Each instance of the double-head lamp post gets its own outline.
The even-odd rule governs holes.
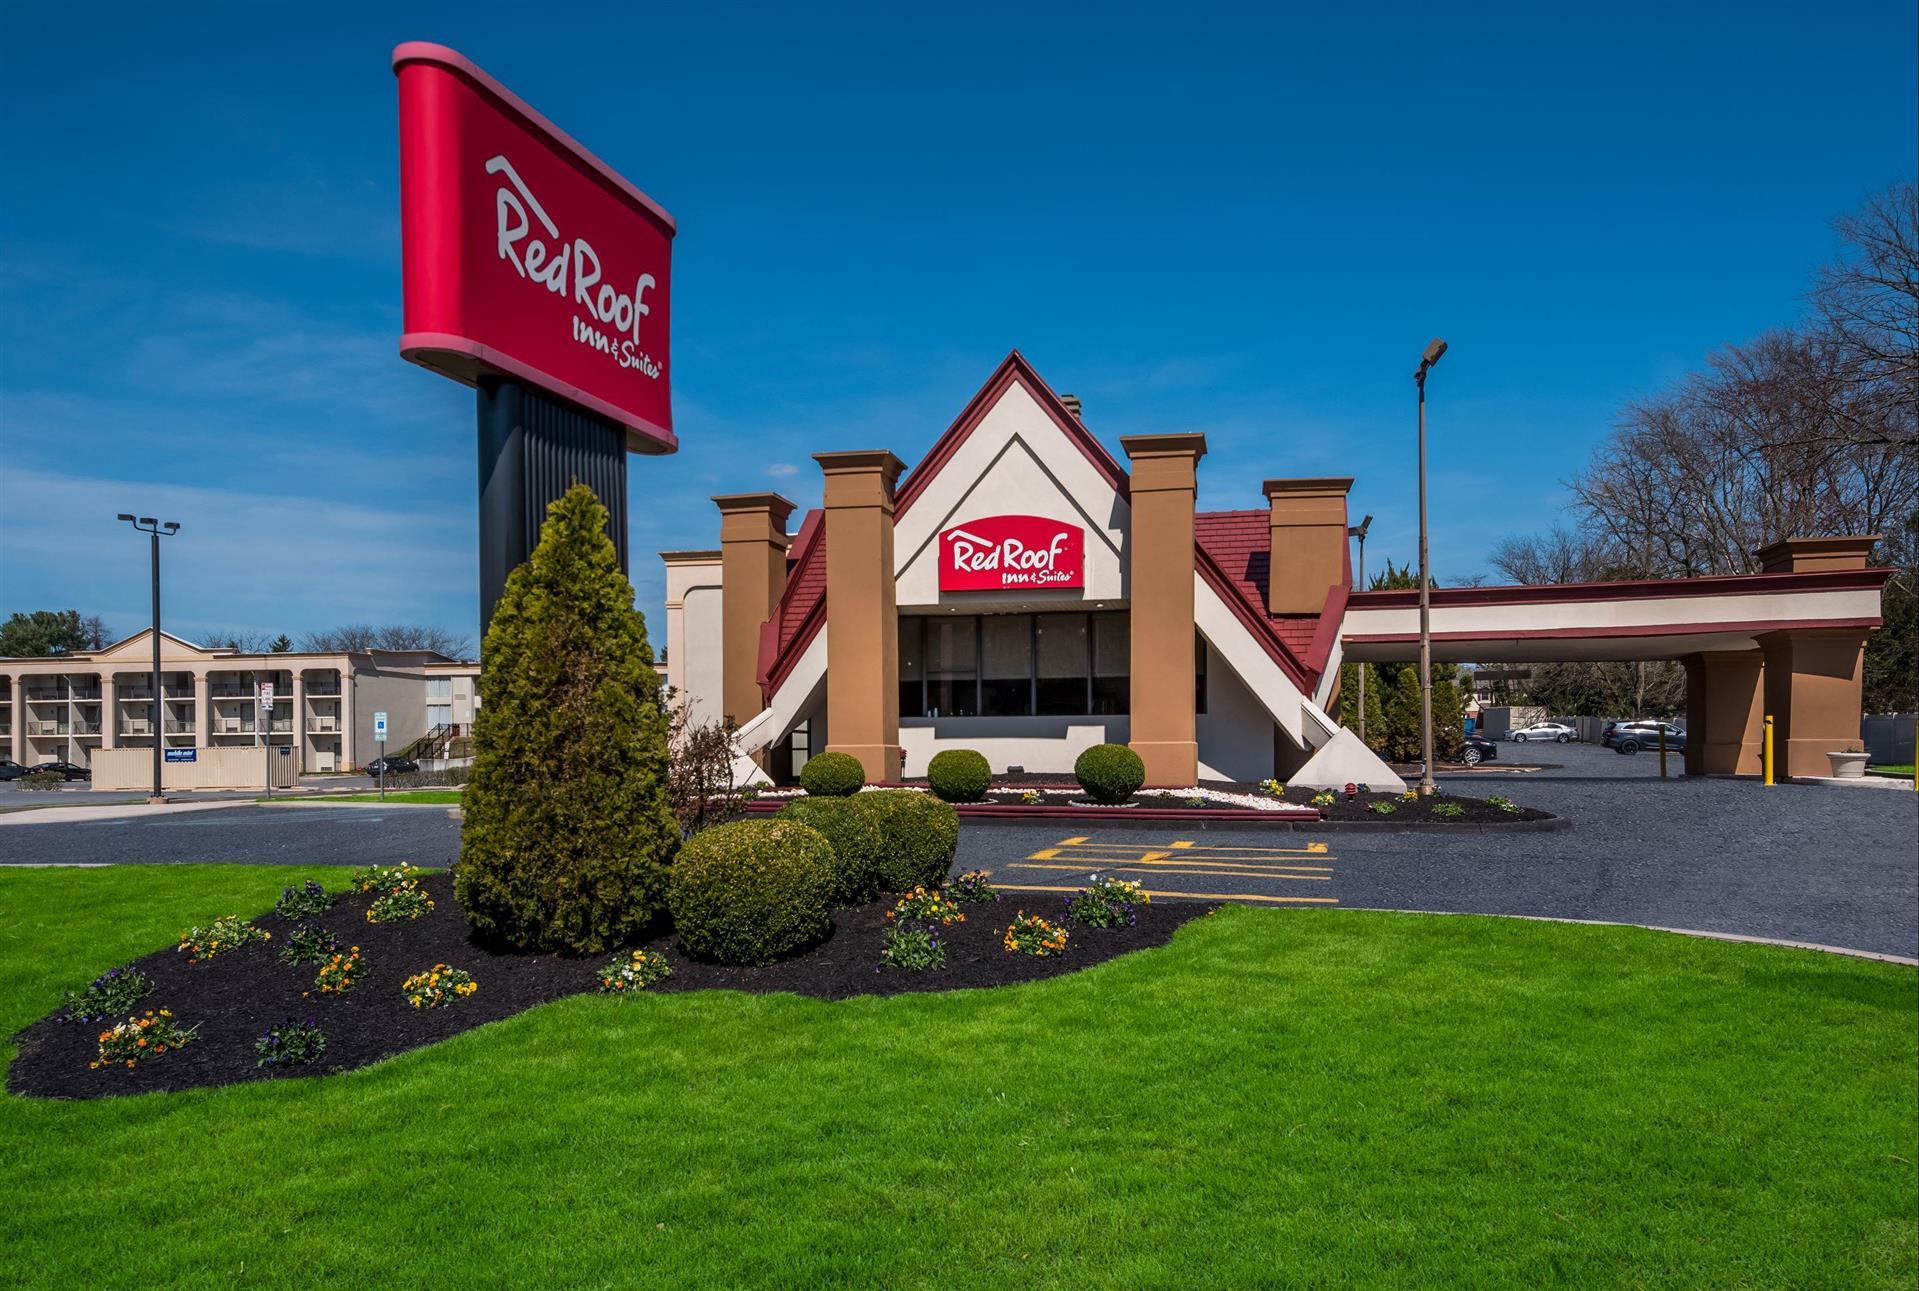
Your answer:
[[[161,646],[160,537],[174,535],[181,528],[178,522],[162,522],[152,517],[140,517],[122,513],[116,518],[151,536],[152,654],[150,725],[153,737],[153,784],[149,803],[164,803],[163,778],[163,753],[164,707],[162,697]],[[106,714],[104,720],[114,721],[117,714]]]
[[[1368,513],[1358,525],[1348,527],[1348,536],[1358,539],[1358,568],[1355,580],[1355,590],[1365,590],[1364,546],[1373,516]],[[1357,693],[1358,735],[1363,743],[1366,738],[1366,664],[1360,663],[1357,670]]]
[[[1447,342],[1436,337],[1426,349],[1415,374],[1417,393],[1418,454],[1419,666],[1420,673],[1422,764],[1418,791],[1423,797],[1435,793],[1431,683],[1430,592],[1426,458],[1425,399],[1427,374],[1447,350]]]

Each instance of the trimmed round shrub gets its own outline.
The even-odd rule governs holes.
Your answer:
[[[1124,802],[1143,785],[1145,777],[1143,761],[1138,754],[1125,745],[1101,744],[1087,749],[1076,759],[1074,773],[1081,787],[1096,803],[1115,804]]]
[[[687,841],[677,855],[668,886],[669,906],[684,950],[694,957],[725,964],[755,965],[769,963],[821,940],[829,929],[827,900],[834,860],[832,846],[822,834],[797,820],[747,820],[708,828]]]
[[[861,796],[850,798],[798,798],[784,805],[774,818],[796,820],[818,831],[829,842],[834,855],[828,901],[833,909],[863,904],[877,897],[884,890],[879,868],[883,838],[868,814],[858,806]]]
[[[851,800],[878,829],[882,844],[877,870],[885,891],[903,892],[920,885],[938,887],[944,884],[957,848],[959,825],[955,808],[930,794],[904,789],[865,792]]]
[[[799,777],[802,786],[809,795],[824,797],[845,797],[858,793],[865,785],[864,768],[858,759],[849,754],[838,752],[827,752],[806,760]]]
[[[935,755],[928,766],[928,782],[933,792],[946,802],[976,802],[983,799],[992,782],[990,764],[981,753],[968,749],[949,749]]]

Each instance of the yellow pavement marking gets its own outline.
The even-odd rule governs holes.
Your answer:
[[[1171,869],[1161,866],[1142,867],[1130,864],[1100,865],[1102,871],[1116,873],[1187,875],[1262,879],[1274,881],[1331,881],[1332,875],[1234,869],[1194,868]],[[1011,863],[1011,868],[1048,870],[1087,873],[1090,867],[1079,865],[1021,862]]]
[[[1163,851],[1147,851],[1138,859],[1142,862],[1149,862],[1165,860],[1171,853]]]
[[[1138,858],[1053,856],[1036,854],[1027,858],[1027,862],[1046,861],[1071,862],[1054,867],[1068,869],[1091,869],[1127,866],[1172,870],[1198,865],[1213,867],[1228,867],[1250,874],[1277,872],[1302,872],[1333,873],[1333,866],[1319,866],[1260,859],[1241,859],[1230,857],[1194,857],[1190,859],[1174,860],[1161,859],[1144,861]]]
[[[1058,855],[1060,848],[1053,848],[1043,849],[1031,855],[1028,859],[1035,860],[1048,860],[1053,858]]]
[[[1338,898],[1260,895],[1256,894],[1167,891],[1143,889],[1148,896],[1160,898],[1238,901],[1290,904],[1338,904]],[[1065,893],[1080,891],[1077,887],[1021,884],[998,884],[1004,890]]]
[[[1194,844],[1189,840],[1179,840],[1171,843],[1170,846],[1175,849],[1187,849],[1193,847]]]
[[[1088,841],[1086,836],[1077,836],[1061,840],[1059,846],[1073,846],[1082,844]]]
[[[1262,856],[1327,855],[1327,847],[1323,844],[1314,844],[1303,847],[1277,847],[1250,845],[1200,845],[1189,842],[1174,842],[1167,847],[1180,851],[1253,853]],[[1151,852],[1157,845],[1116,840],[1091,841],[1082,839],[1079,845],[1109,849],[1115,848]]]

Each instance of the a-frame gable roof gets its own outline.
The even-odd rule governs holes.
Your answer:
[[[907,475],[896,496],[896,517],[905,513],[1013,384],[1021,385],[1102,477],[1123,497],[1128,494],[1129,480],[1127,473],[1099,441],[1067,407],[1016,348],[1009,353],[936,442]]]

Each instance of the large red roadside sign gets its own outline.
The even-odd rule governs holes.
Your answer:
[[[676,450],[670,395],[669,325],[672,219],[663,209],[462,55],[439,45],[412,41],[396,48],[392,61],[399,84],[404,314],[400,346],[403,357],[470,385],[489,373],[522,379],[626,426],[632,451],[662,453]]]

